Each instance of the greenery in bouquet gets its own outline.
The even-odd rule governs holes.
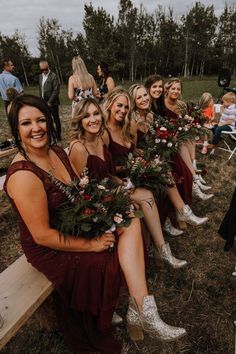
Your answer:
[[[136,217],[140,217],[142,216],[140,212],[134,210],[128,191],[122,186],[115,186],[110,179],[106,178],[99,182],[94,179],[90,180],[85,169],[79,180],[73,181],[71,185],[68,186],[54,178],[53,179],[58,188],[65,194],[68,200],[56,211],[55,226],[63,235],[66,239],[66,235],[72,235],[75,237],[82,237],[87,239],[91,239],[100,235],[109,230],[114,231],[114,229],[121,227],[127,227],[131,222],[131,214]]]
[[[127,165],[128,175],[130,180],[135,187],[142,187],[151,190],[156,197],[160,194],[162,194],[166,192],[167,187],[174,186],[175,184],[174,180],[171,173],[168,163],[161,161],[159,156],[155,155],[152,159],[146,159],[145,154],[145,150],[143,156],[136,156],[132,153],[128,154]]]

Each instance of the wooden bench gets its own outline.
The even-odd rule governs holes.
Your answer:
[[[11,155],[15,153],[17,153],[18,149],[16,148],[13,148],[9,149],[0,151],[0,158],[5,157]]]
[[[20,328],[43,302],[53,290],[52,284],[46,277],[27,262],[26,257],[23,255],[0,274],[0,314],[2,321],[0,319],[0,349],[13,337]]]

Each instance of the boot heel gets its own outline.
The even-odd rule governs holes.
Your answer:
[[[181,220],[179,220],[177,221],[180,229],[182,230],[186,230],[187,229],[187,225],[185,221]]]
[[[142,327],[134,324],[131,324],[127,323],[127,327],[128,333],[132,341],[140,341],[144,340],[143,330]]]

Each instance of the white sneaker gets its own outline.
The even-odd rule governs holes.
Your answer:
[[[178,236],[184,233],[183,232],[183,231],[176,228],[172,225],[170,220],[171,219],[167,218],[163,228],[166,233],[171,236]]]

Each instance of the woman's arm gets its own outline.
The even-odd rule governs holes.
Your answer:
[[[58,230],[54,229],[50,226],[49,217],[47,196],[42,182],[35,174],[29,171],[18,171],[9,178],[7,185],[8,193],[13,200],[23,220],[30,232],[34,240],[37,244],[58,250],[81,252],[92,252],[90,251],[99,252],[105,250],[114,240],[114,236],[111,234],[104,234],[96,240],[86,240],[82,238],[78,238],[76,239],[71,236],[66,236],[66,239],[60,234]]]
[[[71,100],[73,100],[74,96],[74,85],[73,76],[70,76],[68,82],[68,98]]]
[[[115,83],[112,77],[110,76],[109,76],[106,81],[107,89],[108,87],[108,93],[110,91],[115,87]]]
[[[97,90],[97,85],[93,77],[93,84],[92,88],[93,96],[96,97],[100,98],[100,94],[98,88]]]
[[[79,141],[73,141],[70,143],[69,154],[69,158],[74,168],[75,172],[79,177],[80,175],[86,166],[87,164],[88,154],[85,148],[81,142]]]

